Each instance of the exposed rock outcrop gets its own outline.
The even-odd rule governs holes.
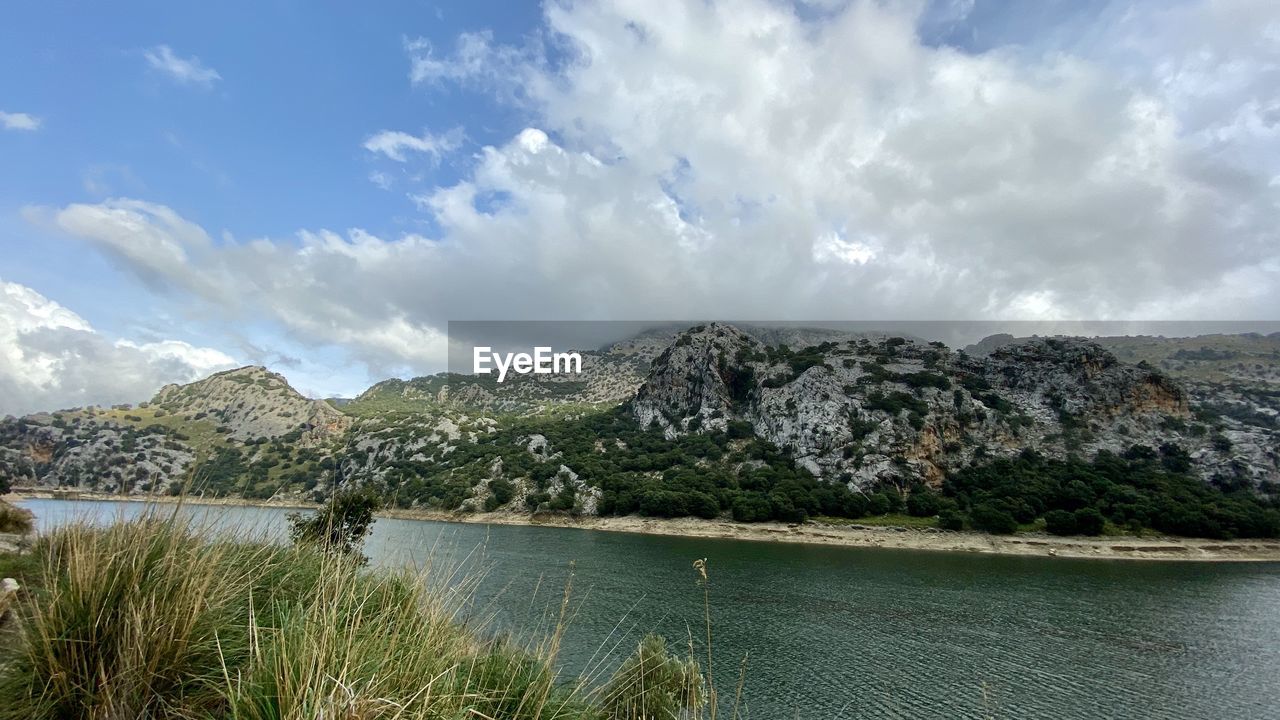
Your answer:
[[[191,417],[210,417],[229,430],[232,437],[242,440],[278,437],[301,429],[303,444],[342,435],[351,423],[344,414],[324,401],[307,399],[292,388],[284,377],[259,366],[248,366],[215,374],[203,380],[185,385],[166,385],[152,399],[152,404],[169,412]]]
[[[863,488],[882,481],[940,483],[947,471],[989,456],[1012,455],[1030,447],[1052,457],[1091,456],[1102,450],[1118,452],[1135,443],[1157,447],[1172,442],[1190,454],[1199,473],[1207,479],[1244,476],[1254,483],[1277,478],[1280,463],[1252,440],[1247,462],[1225,448],[1225,443],[1191,427],[1190,396],[1182,384],[1149,365],[1123,363],[1099,344],[1072,338],[1038,338],[999,345],[979,358],[953,352],[939,343],[924,344],[899,338],[861,339],[797,349],[767,346],[731,327],[713,324],[686,331],[657,361],[631,407],[638,423],[660,425],[668,435],[724,429],[732,421],[749,423],[754,434],[791,451],[796,462],[818,476]]]

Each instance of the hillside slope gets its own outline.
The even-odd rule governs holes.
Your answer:
[[[327,447],[346,436],[351,419],[325,402],[304,398],[280,375],[252,366],[218,373],[190,384],[164,386],[149,402],[105,408],[89,407],[8,419],[0,423],[0,478],[18,486],[92,489],[112,493],[170,492],[190,483],[194,492],[235,493],[262,498],[265,486],[289,476],[303,483],[320,470],[319,459],[328,455]]]

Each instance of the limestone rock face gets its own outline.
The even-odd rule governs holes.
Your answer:
[[[8,421],[0,429],[0,477],[17,487],[42,487],[87,489],[123,494],[165,490],[174,481],[185,476],[194,458],[194,450],[186,443],[177,440],[158,427],[139,428],[109,419],[76,418],[74,424],[58,418],[54,425],[37,416]]]
[[[698,326],[683,334],[657,358],[650,374],[638,391],[633,405],[639,422],[646,426],[657,423],[671,437],[689,430],[691,421],[696,429],[723,430],[730,415],[739,378],[734,373],[734,368],[741,367],[735,358],[744,350],[758,347],[759,343],[732,326],[714,323],[706,326]]]
[[[192,472],[219,456],[248,475],[246,466],[265,458],[261,443],[277,442],[281,447],[272,463],[251,474],[260,482],[271,482],[270,469],[280,462],[283,453],[307,452],[345,437],[352,421],[326,402],[311,400],[297,393],[282,376],[260,367],[247,367],[216,374],[188,385],[167,385],[148,403],[37,414],[0,422],[0,475],[12,485],[80,489],[123,494],[165,493],[196,479]],[[244,479],[226,478],[230,485],[219,492],[250,487]],[[233,451],[237,459],[226,460]]]
[[[943,346],[895,338],[861,338],[800,348],[768,346],[730,326],[710,325],[690,329],[656,360],[631,409],[641,425],[657,424],[669,435],[725,429],[729,422],[749,423],[752,433],[790,451],[796,462],[817,476],[862,488],[881,482],[939,484],[948,472],[985,457],[1015,455],[1028,447],[1052,457],[1091,456],[1104,449],[1117,453],[1136,443],[1156,448],[1172,442],[1190,454],[1195,468],[1205,479],[1244,478],[1255,483],[1280,478],[1280,459],[1265,450],[1265,439],[1243,429],[1228,434],[1228,442],[1194,431],[1189,392],[1180,382],[1149,365],[1123,363],[1101,345],[1078,338],[1038,338],[999,344],[984,357],[974,358]]]
[[[1047,338],[1030,340],[1001,347],[990,354],[979,372],[989,380],[1012,392],[1043,398],[1057,409],[1072,415],[1160,413],[1181,418],[1189,417],[1188,393],[1170,377],[1148,366],[1123,364],[1111,353],[1095,343],[1075,338]]]
[[[229,430],[231,437],[241,440],[278,437],[301,429],[304,442],[334,437],[344,433],[351,422],[345,415],[324,401],[308,399],[295,391],[281,375],[256,366],[250,366],[215,374],[203,380],[186,385],[166,385],[152,399],[152,404],[169,412],[191,417],[210,417]]]

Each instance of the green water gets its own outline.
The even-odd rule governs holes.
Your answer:
[[[715,674],[722,698],[732,695],[741,659],[747,656],[745,699],[748,718],[1214,718],[1280,718],[1280,564],[1156,563],[1001,557],[662,537],[565,529],[470,525],[384,519],[377,522],[366,552],[379,564],[420,563],[430,557],[485,572],[476,594],[474,615],[526,632],[556,613],[573,562],[573,615],[563,658],[566,673],[615,664],[647,630],[660,632],[684,645],[691,632],[701,653],[703,598],[691,564],[695,558],[709,558]],[[20,503],[36,512],[41,529],[78,517],[104,521],[142,510],[138,504],[30,500]],[[213,522],[279,534],[284,511],[261,508],[200,508]]]

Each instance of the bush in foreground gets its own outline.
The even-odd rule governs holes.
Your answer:
[[[366,488],[344,489],[331,496],[313,515],[294,513],[288,515],[291,537],[296,544],[313,545],[325,552],[364,557],[359,553],[364,539],[376,521],[374,514],[380,507],[380,500],[374,492]]]
[[[41,565],[32,584],[41,589],[20,611],[16,644],[0,651],[0,719],[105,718],[232,718],[245,720],[331,718],[505,718],[601,719],[636,716],[614,713],[614,709],[649,707],[654,700],[636,694],[696,676],[696,666],[667,656],[664,648],[647,644],[600,693],[557,681],[552,654],[528,651],[507,640],[485,638],[458,622],[455,610],[463,605],[435,576],[371,572],[345,553],[327,553],[309,544],[295,547],[221,539],[176,518],[152,516],[102,529],[74,525],[41,539],[33,550]],[[666,694],[658,707],[682,717],[700,717],[698,693]],[[635,671],[637,665],[658,670],[658,677]]]
[[[665,640],[659,636],[649,635],[639,645],[635,653],[624,662],[603,692],[603,704],[610,717],[619,720],[647,720],[653,718],[679,718],[683,709],[701,706],[704,689],[700,670],[696,660],[676,658],[668,652]]]
[[[28,510],[0,501],[0,533],[16,533],[23,534],[31,532],[34,526],[34,515]]]

